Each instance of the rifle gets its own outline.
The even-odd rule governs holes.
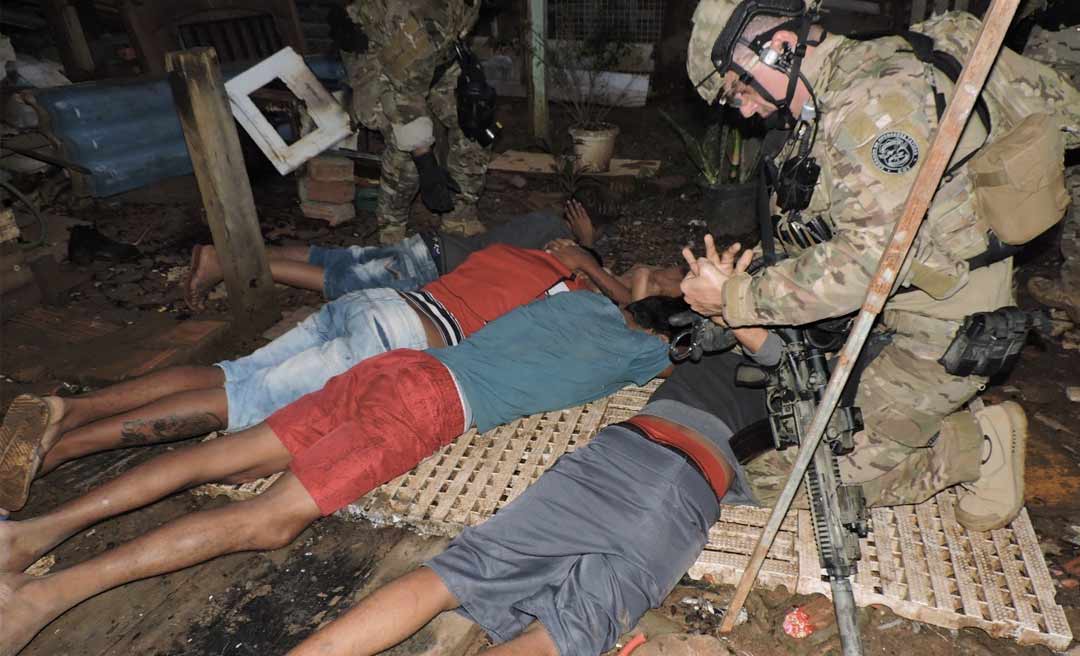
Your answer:
[[[804,476],[804,482],[809,498],[821,566],[829,578],[844,656],[861,656],[862,652],[856,616],[856,609],[850,578],[855,573],[860,554],[859,538],[868,535],[868,514],[861,486],[843,484],[840,479],[837,457],[851,452],[854,447],[853,436],[864,427],[860,410],[853,406],[854,393],[842,398],[830,420],[823,440],[816,450]],[[753,364],[741,364],[736,371],[736,383],[750,387],[765,388],[770,426],[776,448],[782,450],[802,443],[828,382],[830,371],[825,349],[810,338],[809,329],[781,328],[775,331],[785,342],[784,353],[779,364],[769,370]]]

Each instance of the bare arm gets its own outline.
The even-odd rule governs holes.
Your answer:
[[[614,301],[621,307],[632,301],[631,289],[617,278],[602,268],[593,256],[569,239],[558,239],[549,243],[546,248],[547,252],[552,254],[565,266],[572,271],[580,271],[587,275],[603,294]]]

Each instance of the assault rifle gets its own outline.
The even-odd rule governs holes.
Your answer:
[[[860,554],[859,539],[868,533],[868,514],[861,486],[843,484],[840,479],[837,457],[851,452],[854,447],[853,436],[864,427],[860,410],[852,405],[854,393],[842,398],[831,418],[823,440],[815,452],[803,480],[808,493],[821,566],[829,578],[844,656],[861,656],[862,650],[850,577],[855,573]],[[753,364],[741,364],[736,372],[737,384],[765,389],[771,430],[776,448],[781,450],[799,445],[814,415],[829,378],[829,365],[825,349],[811,339],[809,329],[779,328],[774,331],[785,341],[784,352],[778,365],[768,370]]]

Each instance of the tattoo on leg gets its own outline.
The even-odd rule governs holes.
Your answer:
[[[224,424],[218,416],[208,412],[189,415],[173,415],[151,420],[136,419],[123,422],[121,429],[121,446],[138,446],[186,438],[211,432],[222,428]]]

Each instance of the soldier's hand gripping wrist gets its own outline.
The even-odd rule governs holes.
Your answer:
[[[695,312],[685,311],[669,317],[669,323],[676,327],[688,327],[672,339],[669,351],[673,360],[678,361],[689,359],[694,362],[699,361],[704,354],[728,350],[736,344],[737,340],[732,330]]]
[[[417,169],[420,180],[420,190],[423,203],[431,211],[437,213],[445,213],[451,211],[454,207],[453,194],[460,191],[460,187],[438,163],[433,151],[429,150],[421,154],[412,156]]]

